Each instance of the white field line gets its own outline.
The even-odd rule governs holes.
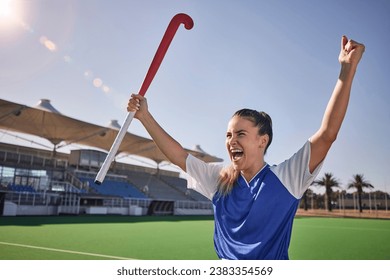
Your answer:
[[[90,253],[86,252],[81,252],[77,251],[67,250],[52,248],[37,246],[22,244],[15,243],[3,242],[0,241],[0,244],[4,245],[21,247],[33,249],[44,250],[58,252],[82,255],[99,257],[112,259],[125,260],[133,260],[135,259],[121,257],[108,255]]]
[[[299,225],[299,227],[305,228],[311,228],[326,229],[347,230],[366,231],[377,231],[381,232],[386,231],[384,232],[390,231],[390,229],[378,228],[365,228],[349,227],[343,226],[339,227],[335,226],[329,226],[323,225],[325,226],[317,225],[309,225],[305,224],[307,225]]]

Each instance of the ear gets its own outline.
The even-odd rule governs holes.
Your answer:
[[[259,139],[259,148],[264,149],[266,148],[268,143],[269,143],[269,135],[267,134],[263,134],[265,135],[261,135]]]

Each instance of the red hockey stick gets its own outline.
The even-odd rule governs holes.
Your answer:
[[[176,15],[172,18],[170,22],[159,46],[149,68],[139,92],[140,95],[144,96],[156,73],[175,34],[180,25],[180,24],[184,24],[185,28],[189,30],[193,27],[194,24],[192,18],[185,14],[181,13]],[[134,118],[135,112],[128,112],[125,120],[121,127],[113,144],[110,150],[95,179],[95,184],[100,184],[102,183],[113,160],[125,135],[132,120]]]

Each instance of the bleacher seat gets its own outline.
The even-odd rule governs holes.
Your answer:
[[[15,184],[10,184],[9,186],[8,184],[8,189],[10,189],[12,191],[18,192],[22,192],[35,193],[36,191],[32,186],[28,186]]]
[[[83,182],[88,182],[90,188],[91,188],[98,193],[104,195],[110,195],[122,197],[161,199],[176,201],[179,200],[202,201],[208,201],[208,199],[195,191],[187,189],[187,181],[182,178],[158,174],[152,174],[140,171],[131,171],[127,173],[127,182],[110,178],[106,178],[101,185],[95,184],[93,178],[89,177],[77,176]]]
[[[90,187],[94,189],[97,193],[104,195],[111,195],[123,197],[143,198],[147,198],[145,195],[136,188],[126,182],[109,180],[104,180],[101,185],[98,185],[94,183],[94,179],[86,178],[79,178],[80,180],[84,182],[88,182],[89,186]]]
[[[160,175],[152,174],[141,172],[137,172],[133,171],[128,173],[128,179],[135,185],[140,189],[144,188],[146,185],[148,188],[148,197],[158,199],[177,200],[193,200],[186,195],[183,191],[176,188],[160,179]]]
[[[188,189],[187,186],[187,182],[184,178],[175,177],[160,175],[160,179],[169,185],[184,193],[190,198],[196,201],[209,201],[209,199],[197,192],[193,190]]]

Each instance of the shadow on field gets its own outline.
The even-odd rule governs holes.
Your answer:
[[[213,216],[131,216],[109,215],[62,215],[58,216],[27,216],[5,217],[0,217],[0,226],[38,226],[50,224],[101,224],[108,223],[106,224],[117,223],[135,223],[158,222],[171,222],[194,221],[209,221],[213,220]]]

